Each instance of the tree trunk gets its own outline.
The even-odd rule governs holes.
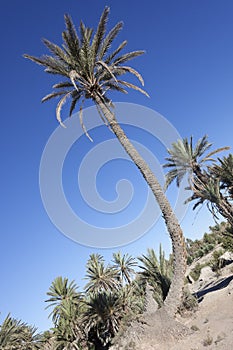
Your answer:
[[[158,203],[163,215],[172,243],[172,247],[174,258],[174,272],[172,282],[166,299],[164,303],[164,309],[170,316],[174,316],[180,303],[183,289],[186,269],[186,254],[185,243],[182,231],[178,221],[165,194],[156,177],[142,157],[135,148],[127,137],[115,118],[114,114],[109,109],[102,100],[100,96],[96,95],[94,97],[95,103],[99,106],[109,124],[110,127],[127,153],[140,171],[151,189]]]

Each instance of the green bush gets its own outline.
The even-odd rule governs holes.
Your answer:
[[[222,241],[222,245],[224,249],[229,251],[233,252],[233,237],[228,236],[224,236]]]

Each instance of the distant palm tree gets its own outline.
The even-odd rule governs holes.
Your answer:
[[[131,277],[131,276],[135,274],[134,266],[135,268],[137,265],[137,263],[135,259],[127,253],[122,256],[121,252],[116,252],[118,253],[113,253],[113,268],[115,268],[117,270],[121,277],[121,281],[123,284],[123,280],[130,284],[132,280]]]
[[[186,267],[186,259],[185,244],[182,231],[170,205],[156,177],[147,164],[129,140],[122,129],[117,120],[112,109],[112,103],[107,94],[112,90],[114,90],[126,93],[125,88],[132,88],[146,95],[148,94],[139,87],[119,78],[126,73],[130,73],[136,76],[142,84],[144,84],[142,76],[134,69],[124,64],[133,58],[142,55],[144,51],[135,51],[119,55],[128,42],[124,41],[112,52],[109,52],[112,43],[122,27],[122,22],[118,23],[106,36],[106,24],[110,8],[106,7],[103,12],[98,25],[96,33],[92,36],[94,30],[86,27],[81,21],[80,28],[80,37],[78,36],[71,19],[69,15],[65,15],[66,29],[62,34],[64,42],[62,48],[44,38],[44,44],[48,47],[52,54],[51,56],[46,55],[39,58],[29,55],[23,55],[27,58],[45,67],[46,72],[59,75],[68,79],[53,86],[55,91],[44,97],[42,101],[48,100],[54,97],[61,97],[57,105],[56,113],[58,121],[62,124],[61,115],[61,109],[67,98],[71,98],[70,116],[71,115],[78,101],[81,101],[80,114],[80,122],[85,133],[90,137],[87,133],[82,118],[82,108],[84,99],[91,99],[95,104],[102,120],[107,124],[116,136],[123,147],[142,174],[153,193],[160,207],[169,233],[172,241],[172,246],[174,254],[174,278],[166,302],[166,311],[172,315],[174,315],[178,307],[182,292]]]
[[[104,291],[109,291],[116,290],[120,287],[118,271],[111,266],[105,267],[103,257],[98,254],[91,254],[86,267],[87,267],[85,279],[89,280],[85,286],[85,291],[89,293],[98,293]]]
[[[13,319],[9,313],[6,318],[0,326],[0,350],[35,350],[40,349],[40,338],[38,334],[36,334],[36,328],[30,326],[20,320]]]

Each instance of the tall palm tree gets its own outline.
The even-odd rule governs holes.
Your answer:
[[[117,121],[112,108],[112,103],[107,93],[113,90],[125,93],[127,92],[126,88],[132,88],[146,95],[148,94],[140,87],[119,78],[126,73],[130,73],[134,75],[138,78],[142,85],[144,84],[142,76],[134,69],[124,64],[128,61],[144,53],[141,51],[135,51],[119,55],[128,42],[124,41],[115,49],[110,53],[110,48],[117,35],[122,28],[122,22],[118,23],[106,36],[106,25],[110,8],[106,7],[101,16],[96,32],[93,37],[93,30],[86,27],[81,21],[80,28],[80,36],[78,36],[70,16],[65,15],[66,30],[62,33],[63,41],[64,42],[62,48],[44,38],[44,43],[50,51],[52,55],[46,55],[39,58],[29,55],[23,55],[27,58],[45,67],[46,72],[59,75],[67,79],[53,86],[55,91],[44,97],[42,101],[48,100],[54,97],[61,97],[57,105],[56,113],[58,121],[62,124],[61,115],[61,109],[67,98],[71,98],[70,116],[71,115],[78,101],[81,101],[80,114],[80,121],[83,129],[86,133],[82,118],[82,101],[86,99],[91,99],[95,104],[103,121],[107,124],[116,136],[123,147],[142,174],[153,193],[161,209],[166,226],[171,238],[174,257],[174,278],[165,305],[166,310],[169,314],[174,315],[178,307],[182,292],[186,267],[186,259],[185,244],[182,231],[178,222],[159,182],[147,164],[129,140]]]
[[[124,280],[129,284],[130,284],[132,280],[131,277],[135,272],[134,267],[137,266],[137,263],[135,259],[127,253],[122,256],[121,252],[116,252],[118,253],[113,253],[113,267],[117,270],[121,277],[121,282],[123,285],[123,280]]]

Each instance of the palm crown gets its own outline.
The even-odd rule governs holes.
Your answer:
[[[163,166],[171,169],[166,175],[166,188],[175,180],[178,187],[179,187],[182,180],[187,173],[191,178],[193,174],[197,176],[200,180],[204,180],[206,174],[200,168],[208,161],[216,161],[211,157],[215,154],[221,151],[229,149],[229,147],[225,147],[217,149],[208,153],[209,154],[204,155],[209,149],[212,145],[212,143],[208,142],[208,138],[206,134],[205,136],[198,140],[196,145],[194,147],[192,137],[190,137],[190,143],[186,137],[182,140],[179,140],[175,143],[173,143],[171,149],[168,149],[169,157],[165,158],[168,162]]]
[[[112,104],[107,95],[108,90],[114,90],[126,93],[125,87],[132,88],[141,92],[147,95],[145,91],[133,84],[119,79],[119,77],[126,73],[131,73],[137,77],[143,86],[144,84],[142,76],[134,69],[123,64],[131,59],[144,53],[144,51],[134,51],[120,55],[121,51],[126,45],[128,41],[123,41],[113,52],[108,53],[112,43],[122,28],[123,22],[118,22],[106,36],[106,26],[110,8],[106,7],[102,14],[95,34],[93,36],[93,29],[86,27],[81,21],[80,26],[80,35],[78,36],[70,15],[65,15],[66,30],[62,32],[63,43],[62,48],[46,39],[42,40],[50,51],[52,55],[45,55],[39,58],[26,54],[23,56],[45,67],[45,71],[49,73],[57,74],[67,78],[69,80],[53,85],[54,91],[43,98],[42,102],[49,100],[55,97],[61,97],[57,105],[56,114],[58,120],[62,125],[61,114],[61,109],[67,98],[71,97],[70,116],[79,100],[92,99],[96,102],[96,95],[103,103]],[[80,120],[83,128],[82,120]]]

